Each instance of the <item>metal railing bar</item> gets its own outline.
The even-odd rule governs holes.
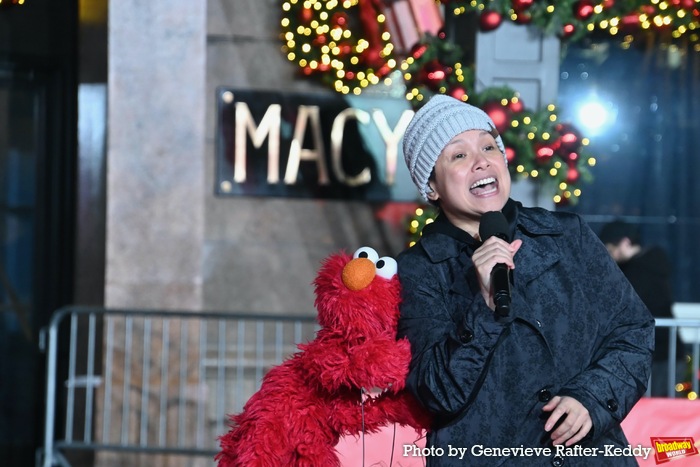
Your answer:
[[[236,383],[237,389],[234,394],[234,408],[238,411],[241,406],[239,403],[239,395],[243,393],[243,385],[244,379],[243,368],[244,352],[245,348],[244,344],[245,336],[245,322],[241,319],[238,323],[237,358],[238,364],[236,370]]]
[[[164,448],[153,446],[126,445],[112,444],[101,444],[72,442],[68,443],[59,441],[54,444],[56,449],[94,450],[113,451],[137,453],[167,454],[201,456],[215,456],[219,451],[215,449],[187,448]]]
[[[198,375],[198,381],[196,399],[197,412],[196,413],[196,446],[201,447],[204,428],[204,421],[203,394],[200,394],[205,383],[202,378],[207,378],[205,374],[206,368],[203,364],[203,357],[206,357],[207,351],[207,321],[203,321],[200,326],[199,368]]]
[[[141,446],[146,446],[148,443],[148,431],[149,419],[148,404],[150,388],[150,371],[151,327],[152,323],[150,318],[145,318],[144,323],[143,338],[144,348],[142,356],[142,377],[141,400],[140,435],[139,437]]]
[[[283,344],[283,339],[282,335],[283,329],[283,322],[277,322],[275,326],[275,360],[280,361],[282,360],[282,353],[281,349]]]
[[[103,402],[105,409],[104,409],[102,433],[103,433],[102,440],[107,440],[111,439],[111,434],[109,430],[111,427],[111,417],[108,415],[111,414],[112,386],[112,378],[110,377],[105,379],[104,401]],[[115,319],[109,317],[106,319],[107,327],[106,354],[105,359],[105,366],[104,375],[111,375],[113,370],[114,344],[113,345],[114,333],[114,323]]]
[[[159,438],[158,442],[159,446],[164,446],[166,438],[167,418],[167,405],[168,397],[167,393],[169,372],[169,344],[170,318],[164,319],[161,331],[161,376],[160,395],[159,418],[159,429],[158,427]]]
[[[48,341],[46,385],[46,401],[45,406],[46,414],[45,418],[43,455],[44,455],[43,467],[49,467],[53,464],[54,450],[55,446],[54,441],[56,396],[57,356],[58,334],[58,325],[63,314],[53,316],[48,332]]]
[[[696,330],[696,339],[693,345],[693,349],[692,382],[693,393],[697,394],[699,393],[700,377],[700,326]]]
[[[162,318],[166,317],[183,319],[214,320],[222,319],[227,320],[241,320],[254,321],[259,320],[277,322],[275,321],[290,322],[294,322],[298,321],[307,322],[316,322],[315,315],[303,314],[263,314],[247,313],[231,311],[198,311],[184,310],[180,311],[169,309],[171,310],[147,309],[149,310],[110,308],[97,308],[85,306],[68,306],[57,309],[53,314],[52,321],[60,321],[63,314],[87,314],[91,313],[100,314],[115,314],[125,316],[137,316],[141,317],[154,316]]]
[[[218,350],[217,366],[216,403],[216,414],[221,414],[225,413],[225,367],[220,363],[225,359],[226,353],[226,349],[225,345],[226,341],[226,321],[220,320],[218,322],[218,340],[217,344]],[[216,429],[216,433],[223,433],[223,418],[217,416]]]
[[[76,370],[75,368],[76,364],[77,332],[78,326],[77,315],[72,313],[71,318],[71,325],[69,341],[69,357],[68,382],[71,383],[75,378]],[[73,426],[74,400],[75,388],[73,384],[68,384],[68,388],[66,410],[66,432],[65,436],[68,441],[72,441],[73,437]]]
[[[177,417],[178,432],[177,443],[178,447],[184,443],[186,421],[185,420],[185,389],[188,359],[187,358],[189,327],[189,321],[180,320],[180,346],[179,377],[178,412]]]
[[[123,403],[122,412],[122,422],[121,443],[126,445],[128,437],[129,414],[130,404],[131,362],[133,315],[127,315],[125,323],[125,340],[124,363]]]
[[[677,353],[677,345],[676,340],[678,337],[678,326],[674,326],[669,328],[669,356],[674,356],[674,358],[668,358],[667,373],[668,371],[666,394],[669,395],[673,394],[675,389],[676,374],[676,370],[675,357]]]
[[[85,442],[90,442],[92,437],[93,406],[94,386],[93,381],[95,360],[95,349],[96,317],[94,313],[89,315],[88,336],[88,352],[87,373],[89,384],[86,385],[85,394],[85,415],[84,438]]]

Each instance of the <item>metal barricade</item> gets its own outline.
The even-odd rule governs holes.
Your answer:
[[[655,318],[657,332],[668,332],[668,357],[665,370],[668,375],[666,393],[666,397],[675,397],[680,392],[688,392],[694,400],[700,395],[699,387],[700,371],[699,367],[700,359],[700,319],[675,319]],[[687,368],[687,379],[678,374],[678,360]],[[684,349],[678,348],[678,339],[680,335]],[[660,377],[652,372],[650,386],[655,377]],[[678,384],[682,384],[684,388],[677,388]],[[647,389],[647,396],[650,396],[650,389]],[[684,378],[688,380],[681,382]]]
[[[67,306],[54,314],[43,339],[47,347],[47,367],[44,445],[37,455],[37,466],[70,466],[64,454],[67,450],[104,450],[214,457],[218,450],[218,438],[228,430],[228,415],[239,412],[250,396],[257,390],[266,371],[298,350],[295,344],[312,340],[318,328],[314,316],[276,316],[176,311],[117,310]]]
[[[297,350],[296,344],[314,339],[318,326],[313,316],[277,316],[181,311],[117,310],[80,307],[67,307],[57,311],[43,335],[47,358],[45,423],[44,443],[37,455],[37,467],[70,466],[63,453],[69,450],[118,451],[212,457],[218,452],[218,437],[227,432],[227,416],[241,411],[248,398],[257,390],[265,373]],[[667,328],[669,333],[668,396],[675,395],[676,368],[673,357],[679,350],[676,346],[676,337],[682,330],[687,341],[692,375],[687,389],[697,395],[700,354],[700,319],[656,319],[656,328]]]

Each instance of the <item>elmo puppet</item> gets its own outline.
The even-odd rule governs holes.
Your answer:
[[[417,402],[404,388],[410,357],[410,346],[407,340],[396,340],[400,290],[396,261],[390,257],[380,257],[372,248],[364,247],[357,250],[352,257],[342,251],[325,259],[314,282],[319,329],[314,340],[298,346],[299,351],[266,374],[258,391],[248,400],[241,413],[232,416],[230,432],[220,437],[221,450],[216,457],[219,467],[280,467],[289,466],[328,467],[340,465],[335,448],[341,436],[375,432],[389,423],[412,426],[418,432],[429,425],[429,418]]]

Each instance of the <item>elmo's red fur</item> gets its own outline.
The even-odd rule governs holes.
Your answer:
[[[404,388],[410,357],[410,345],[406,339],[396,340],[400,286],[397,276],[381,269],[395,267],[393,258],[378,258],[375,251],[366,247],[358,250],[354,258],[342,252],[326,257],[314,282],[319,323],[321,327],[313,341],[299,346],[300,351],[269,371],[263,379],[261,387],[247,402],[242,412],[231,417],[231,430],[220,438],[221,451],[216,457],[219,467],[282,467],[286,466],[331,467],[340,465],[335,449],[341,435],[359,435],[363,429],[369,434],[390,423],[413,426],[418,433],[429,424],[429,418],[412,396]],[[361,405],[363,390],[368,392],[376,388],[384,390],[380,396],[366,399]]]

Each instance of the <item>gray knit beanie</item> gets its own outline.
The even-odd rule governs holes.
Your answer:
[[[428,201],[427,194],[431,191],[428,183],[429,177],[440,154],[449,141],[457,135],[467,130],[484,130],[490,132],[495,131],[495,125],[489,116],[479,108],[449,96],[437,94],[418,110],[408,125],[403,137],[403,150],[405,161],[413,181],[417,187],[424,200]],[[503,154],[507,164],[504,145],[499,134],[495,139],[498,146]]]

